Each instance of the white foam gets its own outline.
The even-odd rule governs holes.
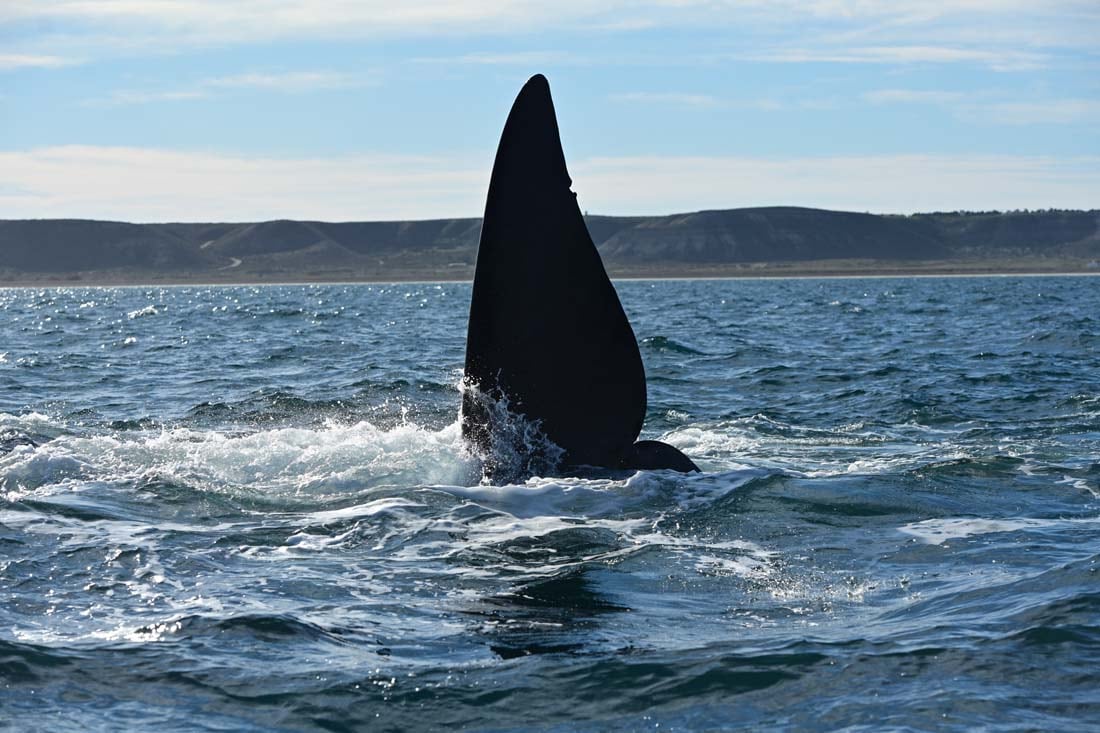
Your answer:
[[[39,451],[28,445],[17,446],[7,455],[0,457],[0,487],[8,501],[13,501],[44,485],[62,486],[72,481],[83,479],[89,475],[91,469],[87,463],[73,456],[60,451]]]
[[[408,423],[386,430],[365,421],[351,425],[331,424],[321,429],[285,428],[240,435],[185,429],[127,433],[114,436],[63,436],[35,448],[22,445],[0,459],[0,485],[9,490],[33,490],[73,478],[110,481],[158,478],[208,491],[241,490],[287,496],[333,494],[383,485],[462,484],[480,477],[479,463],[466,452],[457,422],[437,432]]]
[[[547,516],[597,517],[622,512],[624,500],[644,498],[646,487],[635,482],[630,490],[626,488],[626,484],[608,479],[570,479],[566,481],[533,477],[522,484],[498,486],[482,485],[437,487],[449,494],[466,499],[481,506],[505,513],[517,518],[531,518]]]
[[[711,469],[745,469],[745,461],[754,466],[782,470],[793,475],[813,477],[828,477],[846,475],[877,475],[895,473],[916,468],[931,461],[957,460],[969,457],[964,451],[945,452],[942,440],[927,444],[904,441],[893,443],[887,438],[866,432],[861,424],[844,425],[829,431],[818,431],[805,435],[767,435],[759,432],[750,424],[754,421],[779,426],[775,421],[760,415],[706,427],[687,427],[670,432],[661,438],[695,458],[697,462]]]
[[[542,430],[541,421],[528,419],[524,414],[512,412],[507,396],[494,397],[481,391],[480,386],[471,379],[460,377],[456,385],[463,396],[464,404],[468,401],[487,416],[487,424],[491,431],[487,452],[479,456],[485,466],[497,480],[508,481],[520,476],[555,470],[565,452],[560,447],[548,438]]]
[[[0,431],[15,431],[52,436],[64,432],[64,425],[41,413],[33,412],[17,415],[0,412]]]
[[[1096,498],[1100,498],[1100,488],[1094,487],[1088,480],[1081,478],[1068,475],[1063,475],[1062,479],[1056,483],[1067,484],[1077,489],[1088,493]]]
[[[950,540],[959,539],[985,534],[1020,531],[1029,529],[1067,527],[1082,525],[1100,524],[1100,517],[1071,518],[1061,519],[1027,518],[988,519],[982,518],[957,517],[930,519],[904,525],[898,529],[903,533],[911,535],[927,544],[939,545]]]
[[[155,305],[151,304],[142,308],[131,311],[127,313],[127,318],[131,320],[146,316],[155,315],[159,312]]]

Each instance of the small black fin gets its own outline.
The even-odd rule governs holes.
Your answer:
[[[700,470],[691,459],[675,447],[659,441],[648,440],[635,442],[620,467],[631,469],[650,470],[669,469],[684,472],[699,472]]]

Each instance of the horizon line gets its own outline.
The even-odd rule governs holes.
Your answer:
[[[1067,208],[1057,207],[994,209],[941,209],[906,213],[843,209],[834,209],[811,206],[784,204],[761,206],[737,206],[725,208],[709,208],[653,214],[612,214],[581,212],[585,218],[644,219],[671,217],[705,213],[758,210],[802,210],[846,214],[898,217],[926,216],[947,214],[960,215],[993,215],[1051,213],[1081,213],[1100,212],[1100,208]],[[17,218],[0,218],[0,222],[27,222],[64,221],[131,224],[136,225],[203,224],[222,224],[239,225],[286,222],[340,224],[363,223],[389,223],[479,220],[484,216],[432,216],[419,218],[367,219],[344,219],[338,220],[284,217],[233,221],[209,219],[145,221],[105,218],[60,216]]]

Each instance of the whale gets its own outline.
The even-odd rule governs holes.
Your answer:
[[[699,471],[694,462],[675,447],[655,440],[638,441],[647,409],[646,378],[637,339],[586,226],[567,168],[549,84],[541,73],[528,79],[513,103],[500,138],[490,178],[476,262],[469,314],[460,423],[465,442],[482,458],[486,479],[511,480],[531,462],[515,462],[516,453],[551,453],[559,471],[577,467],[616,469]],[[532,429],[543,440],[531,442]]]

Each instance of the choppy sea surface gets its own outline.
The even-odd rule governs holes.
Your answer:
[[[601,478],[535,477],[519,485],[482,486],[479,462],[464,450],[457,421],[469,285],[0,289],[0,728],[19,731],[700,730],[1081,730],[1100,726],[1100,278],[1024,278],[623,281],[616,284],[640,342],[650,385],[645,437],[669,441],[694,458],[704,473],[638,472]]]

